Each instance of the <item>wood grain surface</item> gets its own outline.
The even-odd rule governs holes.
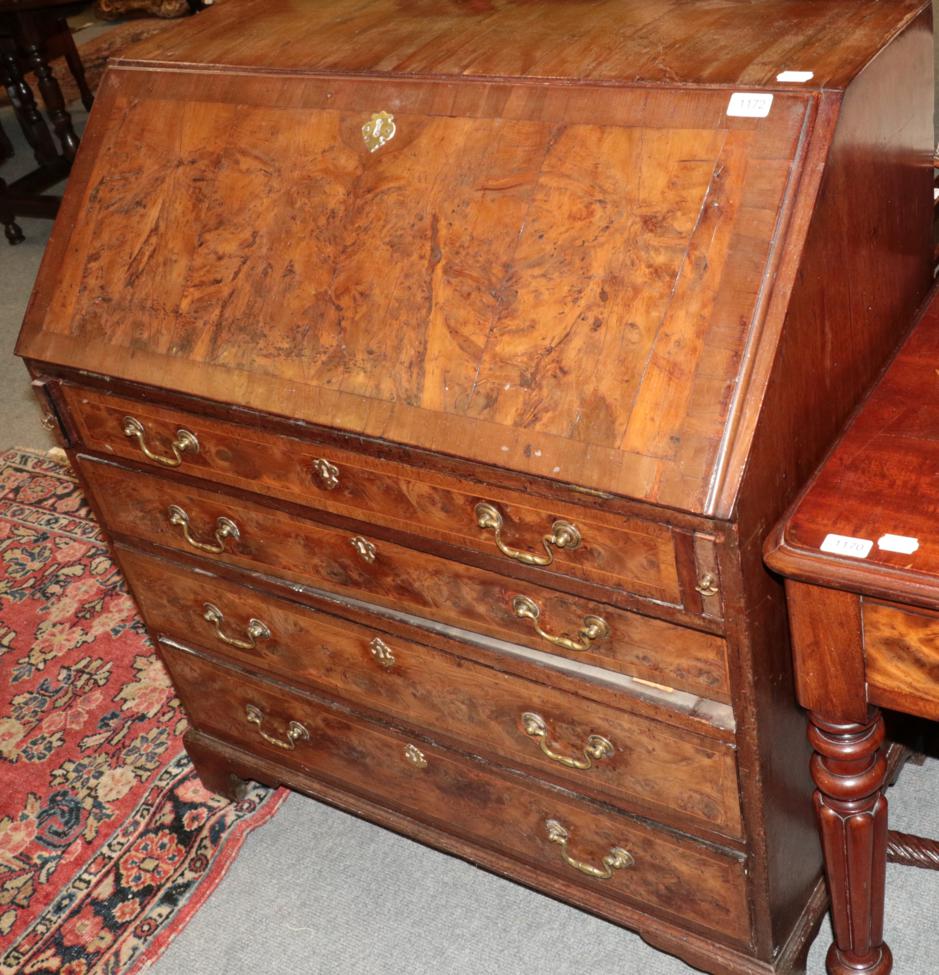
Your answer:
[[[102,433],[115,414],[50,391],[75,457],[95,445],[77,466],[95,506],[120,545],[206,573],[227,623],[243,628],[262,609],[292,635],[288,669],[260,650],[264,679],[242,652],[184,665],[177,675],[200,729],[189,736],[211,782],[229,790],[232,774],[290,783],[639,929],[647,939],[718,975],[790,975],[799,969],[822,906],[804,720],[795,699],[781,582],[762,567],[760,543],[819,460],[898,339],[930,282],[933,149],[930,8],[920,0],[564,0],[231,0],[109,68],[87,130],[17,347],[41,376],[128,396],[164,447],[180,408],[205,418],[206,454],[168,477]],[[510,759],[507,681],[540,685],[553,669],[546,726],[559,747],[594,732],[594,716],[661,721],[687,745],[734,749],[741,813],[739,840],[653,797],[668,771],[649,770],[645,798],[586,787],[531,760]],[[568,804],[583,858],[603,856],[630,810],[651,818],[639,825],[674,845],[656,855],[664,872],[626,891],[569,873],[556,847],[530,853],[528,815],[546,794]],[[506,543],[533,551],[545,517],[581,518],[590,540],[546,570],[518,565],[447,522],[471,512],[477,491],[504,509]],[[359,670],[360,636],[385,622],[392,649],[463,692],[431,701],[414,672],[415,718],[378,674]],[[329,457],[350,485],[320,504],[291,476],[283,438],[345,450]],[[167,505],[183,502],[203,540],[222,514],[238,520],[242,538],[211,558],[168,530]],[[613,631],[584,654],[560,649],[511,611],[518,595],[535,600],[545,632],[576,638],[588,613],[605,617]],[[317,729],[309,750],[287,754],[240,724],[248,692],[258,694],[270,735],[304,719]],[[427,791],[400,777],[385,742],[428,748]],[[301,605],[347,621],[323,629],[323,674],[298,655],[310,632]],[[472,701],[482,729],[468,761],[442,705]],[[394,115],[394,136],[371,152],[362,129],[378,111]],[[155,575],[144,598],[160,627],[180,633]],[[694,709],[671,706],[669,691],[637,691],[638,675],[689,697]],[[750,118],[728,113],[735,92],[764,107]],[[179,590],[190,639],[205,622]],[[686,843],[722,865],[686,863]],[[277,441],[269,475],[254,449]],[[582,814],[601,840],[580,847]],[[224,445],[211,441],[228,423],[242,432]],[[786,69],[813,72],[804,83],[776,79]],[[522,809],[504,817],[503,783]],[[709,703],[714,734],[699,732]],[[510,825],[493,841],[491,823]]]
[[[688,733],[687,727],[673,727],[628,713],[629,697],[621,694],[619,711],[557,689],[395,637],[379,629],[362,627],[280,600],[122,551],[121,564],[151,632],[231,658],[235,662],[290,682],[314,687],[455,747],[486,755],[502,764],[536,769],[539,775],[557,779],[578,791],[649,811],[656,819],[694,825],[739,837],[740,819],[734,748],[731,743]],[[612,744],[612,754],[586,769],[569,769],[543,754],[538,740],[525,733],[521,715],[535,711],[547,724],[546,745],[556,754],[582,761],[590,735],[601,735]],[[268,625],[271,637],[257,640],[254,649],[238,649],[219,639],[216,627],[203,618],[206,601],[222,613],[221,633],[245,641],[245,629],[253,617]],[[382,641],[385,664],[374,653],[374,640]]]
[[[530,886],[600,917],[639,932],[642,939],[659,950],[680,957],[696,969],[727,975],[772,975],[776,972],[804,972],[808,950],[817,932],[817,920],[828,902],[823,879],[815,886],[806,912],[771,963],[753,956],[751,948],[743,944],[731,945],[716,939],[712,932],[700,932],[676,919],[668,920],[603,896],[602,892],[544,871],[418,819],[378,801],[368,799],[331,782],[316,778],[255,752],[251,752],[191,728],[185,735],[185,745],[203,781],[214,791],[235,798],[243,781],[258,781],[275,787],[281,784],[398,833],[441,850],[514,881]]]
[[[865,672],[868,683],[868,699],[875,704],[939,721],[939,615],[925,611],[884,604],[868,599],[860,600],[864,631]]]
[[[170,447],[180,428],[194,433],[199,447],[181,454],[180,472],[397,529],[473,548],[512,568],[516,563],[497,549],[492,532],[480,529],[474,509],[481,501],[496,506],[504,519],[503,542],[523,553],[546,557],[540,540],[551,533],[554,521],[560,518],[577,527],[581,540],[575,548],[551,547],[552,562],[545,573],[571,575],[607,587],[678,605],[682,603],[673,533],[667,526],[648,520],[608,514],[559,502],[550,506],[520,492],[509,492],[454,477],[434,476],[427,469],[382,461],[365,455],[259,429],[257,424],[241,425],[65,384],[61,390],[84,446],[101,454],[149,463],[137,441],[123,434],[123,421],[129,415],[142,422],[146,448],[173,461]],[[329,481],[317,475],[317,464],[333,465]],[[167,469],[158,462],[151,462],[157,471]]]
[[[346,712],[242,672],[232,671],[163,644],[162,650],[189,715],[198,729],[412,814],[476,840],[622,900],[713,930],[726,940],[746,941],[748,921],[743,858],[678,833],[659,830],[559,790],[553,791],[522,776],[504,777],[483,763],[360,720]],[[545,823],[551,818],[562,822],[571,832],[571,856],[597,866],[611,847],[627,847],[636,864],[607,881],[586,877],[563,861],[560,848],[547,839]],[[290,752],[267,743],[245,719],[246,705],[254,705],[263,713],[262,731],[280,738],[291,720],[302,723],[311,736]],[[414,767],[404,756],[407,745],[420,749],[427,763],[425,768]]]
[[[79,467],[100,509],[107,530],[126,539],[148,542],[204,558],[168,520],[168,506],[178,504],[190,515],[193,538],[211,543],[217,517],[233,518],[240,531],[240,539],[228,541],[216,560],[232,566],[269,574],[409,612],[618,671],[684,689],[709,688],[708,697],[726,697],[726,666],[724,641],[697,632],[416,551],[382,540],[375,541],[375,560],[369,563],[356,552],[351,540],[363,536],[299,518],[293,513],[197,487],[82,459]],[[577,640],[586,616],[598,615],[610,625],[610,636],[593,641],[585,651],[569,651],[537,635],[530,620],[516,616],[512,601],[521,594],[535,600],[541,611],[538,623],[547,632]]]
[[[225,9],[209,12],[173,34],[172,41],[145,42],[125,54],[124,61],[186,65],[207,63],[262,69],[453,76],[522,77],[531,79],[617,81],[783,87],[776,74],[790,69],[813,71],[810,88],[845,86],[902,24],[924,7],[920,0],[894,0],[889,5],[872,0],[713,0],[706,4],[664,0],[399,0],[245,0],[228,0]]]

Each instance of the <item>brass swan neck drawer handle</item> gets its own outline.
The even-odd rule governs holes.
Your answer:
[[[527,735],[540,741],[540,750],[549,758],[568,768],[586,770],[594,767],[594,762],[609,758],[615,752],[612,744],[607,738],[591,733],[583,750],[584,759],[566,756],[553,751],[547,742],[548,732],[546,721],[539,715],[531,711],[521,714],[522,727]]]
[[[493,532],[495,542],[500,552],[506,556],[525,565],[546,566],[553,562],[554,554],[551,548],[573,550],[581,544],[581,536],[575,525],[558,519],[553,523],[551,533],[542,537],[542,542],[546,555],[537,555],[515,549],[505,544],[501,537],[504,520],[500,511],[493,504],[481,502],[476,505],[474,510],[477,526],[481,529]]]
[[[125,416],[122,421],[122,430],[125,436],[131,439],[136,439],[140,449],[147,458],[152,461],[167,467],[178,467],[183,462],[182,454],[187,451],[194,453],[199,453],[199,444],[196,435],[183,428],[178,429],[175,438],[170,446],[173,456],[166,456],[155,453],[148,447],[145,441],[145,429],[142,423],[132,416]]]
[[[258,640],[270,639],[271,635],[269,627],[261,620],[254,618],[250,619],[245,631],[248,639],[246,640],[230,636],[223,631],[222,627],[224,616],[220,609],[212,603],[206,602],[203,607],[204,611],[203,616],[206,622],[214,625],[217,639],[230,646],[243,650],[256,650]]]
[[[236,541],[240,539],[240,533],[236,524],[229,518],[221,516],[216,519],[216,525],[214,536],[216,540],[215,544],[200,541],[191,535],[189,514],[177,505],[173,504],[168,507],[168,517],[171,524],[181,528],[186,541],[193,547],[205,552],[213,554],[221,554],[225,548],[225,540],[230,538]]]
[[[315,476],[320,486],[326,490],[334,490],[339,484],[339,478],[340,472],[338,467],[324,458],[318,458],[313,461],[312,468]]]
[[[615,871],[634,866],[634,859],[630,853],[621,847],[612,847],[602,859],[602,867],[597,867],[578,860],[572,857],[567,848],[570,837],[569,830],[554,819],[548,819],[545,824],[549,840],[561,846],[562,857],[568,865],[582,873],[600,880],[608,880],[612,878]]]
[[[594,615],[585,616],[579,634],[579,641],[569,637],[552,635],[541,628],[539,624],[540,608],[531,598],[520,594],[513,599],[512,607],[515,614],[519,619],[526,619],[532,622],[534,630],[544,639],[553,644],[569,651],[580,652],[588,650],[594,642],[606,638],[610,632],[609,624],[602,618]]]
[[[294,720],[290,721],[287,727],[286,740],[277,738],[265,732],[262,726],[264,715],[260,708],[252,704],[247,704],[245,714],[246,720],[257,727],[259,735],[267,742],[272,745],[285,750],[295,750],[297,741],[309,741],[311,736],[306,727],[302,724]]]

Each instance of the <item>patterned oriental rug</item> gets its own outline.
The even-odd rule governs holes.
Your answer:
[[[244,800],[235,805],[204,790],[181,746],[185,716],[70,471],[37,453],[13,451],[0,455],[0,974],[5,975],[126,975],[140,970],[160,953],[219,882],[249,830],[268,820],[284,796],[253,784]]]

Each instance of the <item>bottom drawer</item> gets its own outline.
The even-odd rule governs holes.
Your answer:
[[[723,940],[748,942],[749,924],[744,863],[740,856],[674,832],[663,830],[518,774],[501,773],[481,761],[392,732],[317,699],[205,659],[175,645],[161,645],[179,693],[195,727],[221,739],[337,785],[458,836],[602,892],[606,896],[678,921],[719,933]]]

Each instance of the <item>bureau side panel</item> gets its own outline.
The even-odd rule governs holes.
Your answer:
[[[729,571],[739,584],[740,604],[726,607],[736,649],[737,720],[740,731],[742,776],[751,810],[754,843],[763,850],[766,875],[755,880],[768,907],[773,944],[784,943],[820,873],[821,862],[811,809],[805,722],[796,704],[782,586],[761,564],[761,541],[830,446],[847,417],[912,322],[912,318],[931,281],[933,67],[930,13],[925,14],[874,59],[846,92],[771,373],[736,502],[739,552]]]

